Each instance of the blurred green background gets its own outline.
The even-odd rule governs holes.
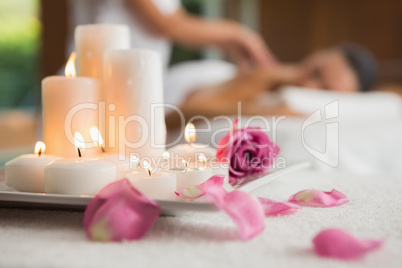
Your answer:
[[[33,106],[37,104],[40,71],[38,62],[39,57],[41,25],[38,18],[39,0],[2,0],[0,3],[0,109],[24,106]]]
[[[190,60],[197,60],[202,59],[203,56],[201,51],[199,50],[192,49],[178,45],[179,44],[175,44],[174,43],[170,61],[170,65],[173,65],[180,62]],[[202,0],[182,0],[182,5],[186,10],[188,12],[194,14],[201,15],[202,13]]]
[[[0,0],[0,110],[15,108],[30,107],[34,108],[40,106],[40,66],[39,62],[40,58],[41,34],[42,26],[39,18],[40,0]],[[170,64],[174,64],[186,60],[194,60],[202,58],[201,52],[176,45],[174,45]],[[201,14],[201,0],[183,0],[183,5],[190,13]]]

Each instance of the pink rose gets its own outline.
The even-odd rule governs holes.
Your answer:
[[[237,129],[237,120],[235,120],[233,129],[219,141],[217,151],[217,157],[219,161],[229,160],[230,164],[229,171],[229,181],[232,185],[238,180],[249,175],[266,171],[274,162],[280,150],[278,146],[270,140],[267,134],[259,127],[250,127],[241,129]]]

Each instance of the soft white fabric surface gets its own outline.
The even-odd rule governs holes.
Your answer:
[[[282,87],[281,95],[285,103],[295,111],[307,115],[311,114],[318,109],[322,109],[329,104],[338,101],[339,111],[339,117],[343,120],[353,121],[360,120],[365,120],[369,121],[380,120],[401,119],[402,115],[402,102],[400,97],[396,93],[378,92],[356,93],[345,93],[323,90],[315,90],[290,86]]]
[[[330,208],[305,208],[296,215],[266,218],[266,230],[254,239],[246,242],[240,241],[233,224],[223,213],[194,213],[181,217],[161,217],[143,240],[123,243],[98,243],[89,241],[85,236],[82,224],[83,213],[77,212],[8,209],[0,208],[0,267],[175,267],[310,267],[402,267],[402,257],[400,253],[402,246],[402,200],[400,196],[402,181],[400,177],[382,176],[356,176],[344,174],[319,174],[305,171],[288,175],[259,190],[258,195],[284,201],[292,194],[302,189],[313,188],[324,190],[336,189],[344,193],[350,198],[351,202],[342,206]],[[331,227],[339,227],[361,238],[385,239],[385,243],[381,249],[357,261],[348,262],[319,258],[312,251],[311,240],[320,230]]]

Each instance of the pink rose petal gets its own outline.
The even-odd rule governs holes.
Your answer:
[[[303,208],[301,206],[288,202],[279,202],[272,200],[264,198],[259,197],[258,199],[262,205],[265,215],[266,216],[287,215],[292,214]]]
[[[323,192],[318,190],[312,189],[308,189],[299,192],[291,196],[288,201],[292,203],[297,204],[302,206],[317,207],[327,207],[338,206],[343,204],[349,202],[349,199],[342,193],[334,189],[330,192]]]
[[[124,191],[128,186],[126,181],[122,180],[117,182],[120,182],[118,183],[112,183],[103,188],[91,201],[87,207],[86,208],[84,215],[84,226],[88,226],[94,215],[99,208],[109,199],[119,194],[119,193]]]
[[[379,248],[383,242],[382,240],[362,240],[355,237],[351,235],[340,229],[327,229],[320,232],[312,241],[314,245],[314,250],[319,256],[326,257],[349,260],[354,259],[360,258],[369,252]]]
[[[123,179],[110,184],[103,189],[91,200],[86,209],[84,215],[84,226],[88,237],[94,240],[103,241],[110,241],[133,240],[139,239],[144,236],[158,218],[160,213],[160,209],[158,205],[134,188],[127,179]]]
[[[258,199],[245,192],[235,190],[235,191],[228,193],[221,186],[213,185],[206,190],[206,196],[220,209],[226,212],[231,218],[237,226],[241,237],[244,240],[248,240],[254,237],[263,231],[265,227],[264,216],[264,211]]]
[[[215,175],[202,184],[196,186],[180,189],[176,193],[176,195],[187,200],[193,200],[204,195],[220,209],[226,212],[230,216],[237,226],[243,240],[248,240],[255,236],[264,230],[264,212],[258,199],[244,192],[236,191],[229,193],[223,188],[224,175]]]
[[[212,186],[215,185],[219,185],[223,187],[223,183],[225,176],[223,175],[214,175],[206,181],[204,183],[197,185],[185,188],[178,189],[175,193],[177,196],[189,201],[191,201],[204,195],[205,195],[207,189]]]

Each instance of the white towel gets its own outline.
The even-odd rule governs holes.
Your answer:
[[[308,115],[319,109],[323,109],[327,105],[337,101],[339,102],[339,115],[342,119],[352,121],[357,119],[360,120],[380,120],[400,119],[402,116],[402,103],[401,99],[397,94],[381,92],[357,93],[343,93],[331,91],[315,90],[288,86],[281,89],[281,94],[284,100],[294,111]]]
[[[350,203],[338,207],[328,208],[306,208],[294,215],[266,218],[266,228],[264,232],[252,240],[245,242],[240,240],[233,223],[222,213],[192,213],[182,217],[161,217],[142,240],[123,243],[99,243],[90,241],[86,238],[82,224],[82,212],[72,212],[11,209],[0,208],[0,267],[179,267],[217,267],[221,268],[268,267],[327,267],[362,267],[366,268],[391,267],[399,268],[402,264],[402,255],[400,251],[402,247],[402,201],[400,197],[402,182],[399,177],[337,175],[306,172],[288,175],[259,190],[257,195],[284,201],[291,195],[302,189],[313,188],[324,190],[338,189],[349,197]],[[312,252],[312,239],[320,230],[334,227],[341,228],[360,238],[385,239],[383,247],[358,261],[346,262],[320,258]]]

